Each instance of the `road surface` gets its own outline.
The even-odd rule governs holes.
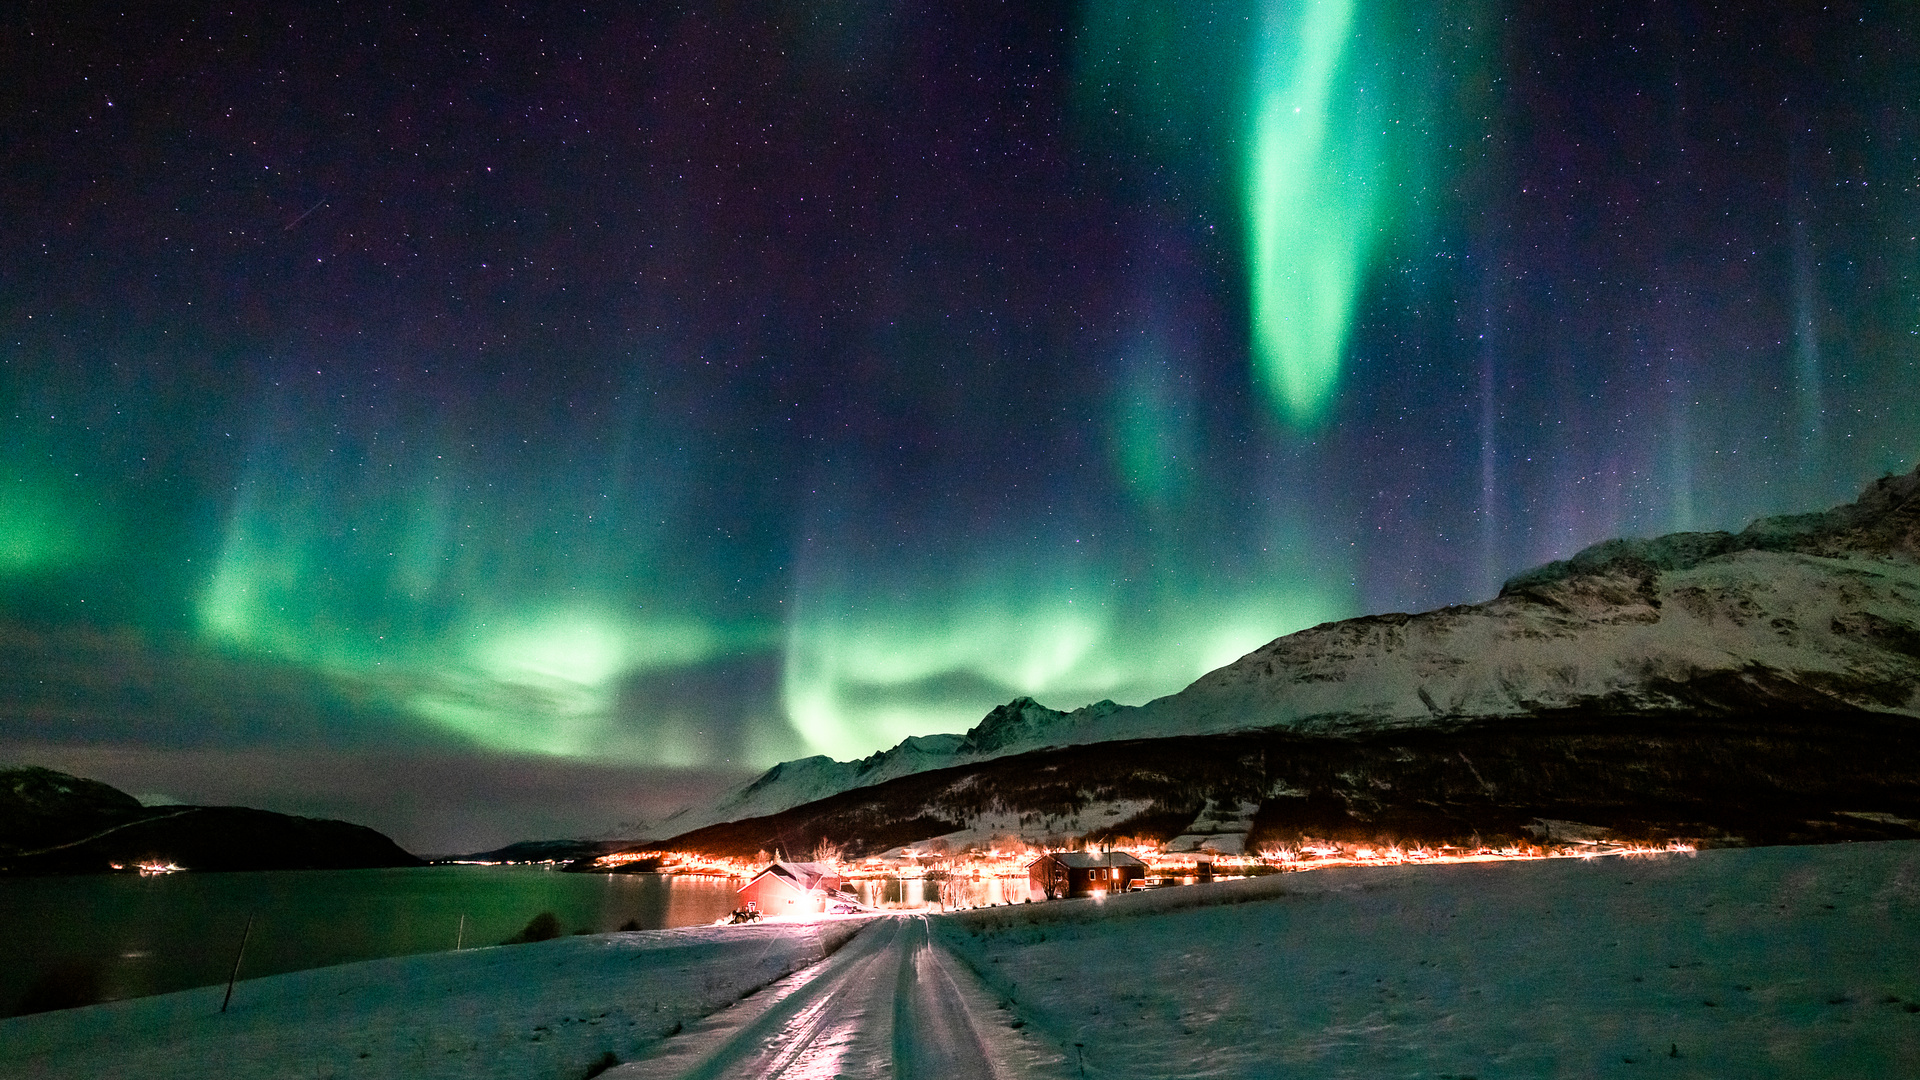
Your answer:
[[[836,1077],[940,1078],[944,1080],[1004,1080],[1057,1071],[1057,1063],[1010,1028],[1009,1018],[930,936],[928,920],[924,916],[878,917],[829,959],[795,974],[710,1017],[662,1044],[653,1056],[603,1073],[610,1080],[718,1080],[722,1078],[821,1080]]]

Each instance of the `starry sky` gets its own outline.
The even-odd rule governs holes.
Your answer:
[[[961,730],[1017,694],[1057,707],[1155,698],[1281,634],[1333,618],[1486,599],[1509,574],[1611,536],[1739,527],[1756,515],[1829,506],[1920,455],[1920,12],[1908,4],[1540,4],[1342,0],[544,5],[249,4],[235,11],[22,1],[0,17],[0,758],[72,768],[147,796],[342,814],[429,851],[612,827],[792,756],[862,756],[912,734]]]

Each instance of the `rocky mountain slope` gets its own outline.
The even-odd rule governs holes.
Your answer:
[[[1884,715],[1795,713],[1659,719],[1600,713],[1483,721],[1449,729],[1408,727],[1356,736],[1270,731],[1104,742],[1004,757],[857,788],[770,815],[709,826],[667,841],[671,847],[749,859],[759,852],[802,854],[825,842],[856,858],[907,845],[955,848],[1010,839],[1049,846],[1120,838],[1159,842],[1171,850],[1235,853],[1324,841],[1361,844],[1508,844],[1609,839],[1656,842],[1679,839],[1724,846],[1920,838],[1920,725]]]
[[[0,873],[94,873],[150,861],[197,870],[337,869],[424,865],[385,836],[364,826],[239,807],[147,806],[108,785],[43,768],[0,769]]]
[[[711,806],[691,808],[656,826],[655,835],[680,834],[727,822],[757,819],[929,773],[973,769],[1000,759],[1069,747],[1246,734],[1325,741],[1335,747],[1387,746],[1402,736],[1451,732],[1471,741],[1498,729],[1501,739],[1559,738],[1570,722],[1625,749],[1679,725],[1743,731],[1785,725],[1774,741],[1796,746],[1813,732],[1908,733],[1920,717],[1920,470],[1875,482],[1855,502],[1825,512],[1760,519],[1740,533],[1683,533],[1647,540],[1611,540],[1511,579],[1491,601],[1422,613],[1371,616],[1325,624],[1278,639],[1170,696],[1134,708],[1105,702],[1062,713],[1023,698],[996,709],[967,734],[920,737],[860,761],[842,763],[820,757],[785,763]],[[1209,798],[1194,812],[1244,822],[1273,796],[1257,783],[1218,806]],[[958,823],[929,803],[931,817]],[[1843,767],[1815,786],[1842,778]]]

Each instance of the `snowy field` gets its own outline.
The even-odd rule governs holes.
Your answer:
[[[665,930],[565,938],[548,942],[394,958],[291,973],[238,983],[229,1012],[219,1013],[224,985],[0,1021],[0,1077],[160,1080],[313,1080],[317,1078],[579,1080],[593,1070],[637,1058],[674,1032],[789,973],[809,966],[853,935],[866,920],[834,920],[821,923]]]
[[[1039,1039],[1082,1059],[1086,1077],[1546,1077],[1887,1078],[1920,1076],[1920,841],[1817,847],[1785,847],[1626,859],[1328,870],[1117,898],[975,911],[940,921],[947,941]]]
[[[868,1046],[902,1045],[901,1031],[970,1031],[984,1049],[971,1065],[981,1076],[1116,1077],[1796,1077],[1920,1077],[1920,841],[1607,859],[1323,870],[1108,898],[981,909],[922,922],[957,962],[929,953],[893,918],[626,933],[375,961],[241,982],[225,1016],[217,987],[0,1021],[0,1076],[90,1078],[582,1078],[625,1062],[612,1076],[709,1075],[711,1061],[745,1059],[737,1048],[713,1058],[705,1047],[767,1031],[760,1055],[785,1076],[831,1076]],[[900,1077],[916,1071],[875,1051],[872,1067]],[[864,926],[858,944],[814,965]],[[929,1005],[930,969],[947,990]]]

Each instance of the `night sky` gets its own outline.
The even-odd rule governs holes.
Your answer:
[[[823,0],[756,4],[499,5],[249,4],[230,14],[181,5],[8,4],[0,34],[0,758],[69,767],[142,794],[348,815],[426,851],[609,827],[787,757],[864,755],[912,734],[960,730],[1017,694],[1057,707],[1159,697],[1278,635],[1333,618],[1486,599],[1507,575],[1607,537],[1741,526],[1755,515],[1827,506],[1920,457],[1920,18],[1914,5],[1364,3],[1359,0],[1046,4]]]

